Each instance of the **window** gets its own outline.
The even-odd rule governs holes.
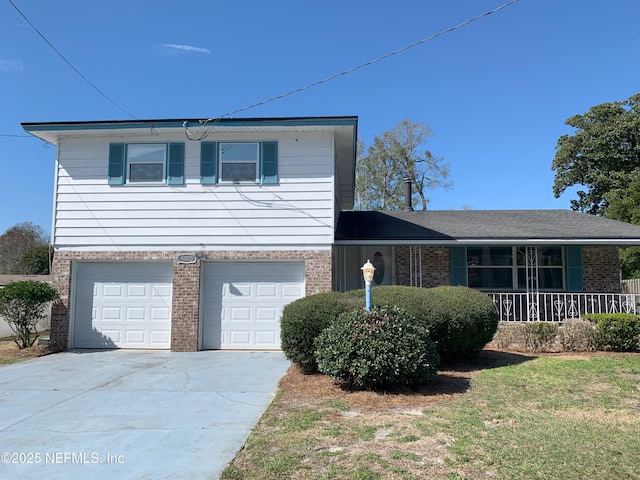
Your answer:
[[[564,255],[563,248],[559,246],[551,246],[529,248],[523,247],[495,247],[484,246],[480,247],[468,247],[466,258],[468,281],[468,286],[472,288],[487,289],[526,290],[528,281],[530,288],[534,288],[536,280],[539,289],[548,290],[564,290]],[[537,262],[537,268],[533,267]]]
[[[470,288],[501,289],[513,289],[513,253],[511,247],[468,247],[467,252],[468,280]]]
[[[527,256],[529,256],[529,265],[535,265],[536,261],[532,258],[537,255],[537,276],[538,288],[548,290],[561,290],[564,288],[563,281],[563,247],[555,246],[541,247],[534,249],[517,248],[518,278],[518,289],[527,289]]]
[[[220,160],[221,182],[231,182],[235,183],[242,182],[257,182],[258,176],[259,144],[255,143],[220,143]]]
[[[205,184],[228,183],[250,183],[273,184],[278,183],[278,157],[277,142],[273,141],[263,142],[201,142],[201,183]]]
[[[112,185],[135,184],[184,184],[184,143],[133,143],[129,144],[119,143],[110,144],[109,154],[108,183]]]
[[[128,145],[127,156],[127,172],[126,179],[127,183],[156,183],[163,182],[165,177],[166,148],[166,144],[133,144]]]

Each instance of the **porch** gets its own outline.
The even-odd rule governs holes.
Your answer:
[[[580,318],[583,314],[594,313],[628,313],[637,314],[639,310],[640,294],[634,293],[578,293],[556,292],[486,292],[493,300],[500,317],[500,321],[509,322],[524,322],[537,321],[560,322],[570,318]]]

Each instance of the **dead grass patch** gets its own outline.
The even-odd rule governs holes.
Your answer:
[[[294,478],[302,480],[381,479],[415,480],[425,478],[461,479],[504,478],[623,478],[627,472],[637,472],[635,459],[640,452],[640,442],[636,437],[640,418],[637,414],[640,397],[628,380],[635,379],[640,367],[638,355],[587,353],[540,354],[536,356],[500,350],[485,350],[469,363],[443,366],[430,385],[421,390],[381,393],[344,390],[325,375],[304,375],[293,366],[281,380],[278,395],[250,437],[245,447],[223,473],[222,479],[245,480],[279,478]],[[615,451],[616,461],[606,456],[592,461],[590,454],[595,443],[605,452]],[[571,360],[599,360],[591,363]],[[621,389],[612,395],[610,388]]]
[[[0,365],[14,363],[54,353],[54,350],[47,345],[37,345],[37,341],[31,348],[19,349],[18,347],[11,337],[0,339]]]
[[[569,408],[552,412],[558,418],[582,422],[582,421],[597,422],[613,425],[617,423],[634,424],[640,426],[640,418],[636,412],[631,411],[617,410],[613,411],[600,408],[593,408],[589,410],[574,408]]]

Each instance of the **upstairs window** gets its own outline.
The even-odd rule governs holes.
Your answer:
[[[244,182],[258,182],[258,176],[259,148],[259,143],[219,143],[220,154],[220,181],[237,183]]]
[[[177,185],[184,184],[184,143],[133,143],[129,144],[121,143],[112,143],[109,150],[108,183],[112,185],[135,184],[168,184]]]
[[[265,184],[278,184],[278,154],[277,141],[265,141],[261,142],[201,142],[201,184],[233,183],[248,184],[252,183]]]
[[[165,177],[166,149],[166,144],[129,144],[127,154],[127,170],[126,183],[157,183],[164,182]]]

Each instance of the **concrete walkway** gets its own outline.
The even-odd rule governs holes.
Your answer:
[[[281,352],[234,352],[212,351],[186,353],[147,351],[105,350],[65,352],[11,365],[0,367],[0,478],[41,479],[216,479],[242,446],[254,426],[272,399],[278,382],[290,364]]]

